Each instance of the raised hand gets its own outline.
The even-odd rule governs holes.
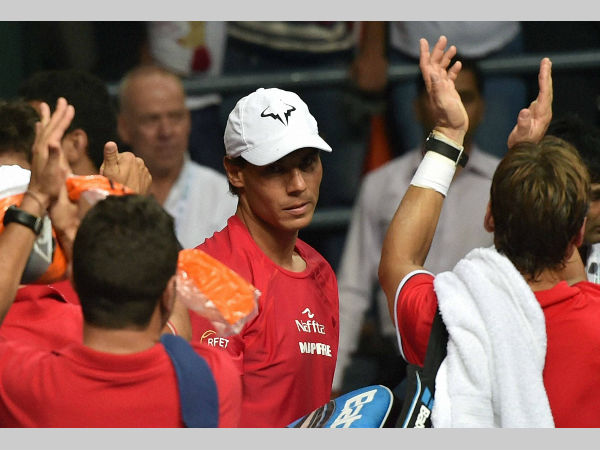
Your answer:
[[[100,174],[105,176],[110,179],[118,182],[128,187],[137,193],[142,194],[146,194],[151,186],[152,178],[143,160],[130,152],[125,152],[119,153],[116,143],[110,141],[105,144],[104,151],[104,161],[100,169]]]
[[[36,135],[33,146],[32,154],[31,177],[28,190],[47,207],[55,201],[64,185],[66,177],[69,171],[69,167],[62,152],[61,141],[74,116],[74,107],[61,97],[57,101],[55,112],[50,115],[50,107],[45,103],[41,103],[40,108],[41,120],[36,125]]]
[[[531,142],[536,143],[540,141],[545,134],[550,122],[552,118],[552,110],[553,90],[551,72],[551,62],[549,58],[543,58],[540,63],[540,68],[538,76],[539,92],[537,98],[532,102],[528,108],[523,109],[519,112],[516,124],[508,138],[507,144],[509,149],[521,142]]]
[[[419,64],[427,91],[429,95],[429,99],[435,119],[435,129],[461,145],[468,128],[468,116],[460,97],[453,83],[462,67],[461,63],[458,61],[450,67],[448,67],[452,59],[456,54],[456,47],[452,45],[446,51],[447,40],[446,36],[441,36],[430,53],[429,45],[426,39],[420,39],[420,59]]]

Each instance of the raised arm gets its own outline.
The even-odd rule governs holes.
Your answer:
[[[61,140],[73,117],[74,111],[73,107],[66,102],[64,98],[59,98],[54,114],[50,115],[49,105],[42,103],[41,108],[41,122],[36,125],[36,136],[33,148],[33,154],[30,183],[19,208],[26,213],[41,218],[46,214],[46,210],[55,202],[64,184],[67,172],[61,147]],[[31,229],[18,223],[8,223],[0,235],[0,322],[3,320],[13,301],[30,253],[37,236]]]
[[[379,268],[379,280],[388,300],[388,306],[393,314],[396,289],[406,275],[414,270],[422,269],[436,229],[444,198],[456,169],[456,161],[429,150],[425,156],[390,224],[384,240]],[[452,58],[456,55],[456,49],[453,45],[446,50],[447,39],[442,35],[430,53],[428,42],[424,39],[420,39],[420,67],[435,117],[435,139],[445,141],[444,146],[449,144],[459,154],[468,125],[468,116],[454,85],[454,81],[461,68],[460,61],[448,68]]]
[[[437,154],[433,151],[428,151],[425,156],[391,223],[385,238],[379,270],[380,283],[386,294],[390,311],[393,313],[396,290],[403,278],[410,272],[422,268],[434,235],[445,194],[454,175],[455,169],[452,159]],[[422,39],[420,43],[421,49],[420,66],[436,119],[433,133],[436,140],[441,139],[453,147],[460,149],[468,124],[468,118],[453,83],[460,69],[460,62],[449,68],[449,61],[457,51],[451,47],[445,52],[446,38],[441,36],[430,54],[427,42]],[[538,77],[539,89],[538,95],[528,108],[521,110],[507,143],[510,149],[519,142],[539,142],[545,134],[552,116],[552,93],[551,61],[547,58],[542,58]]]

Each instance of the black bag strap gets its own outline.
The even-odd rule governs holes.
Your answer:
[[[435,379],[438,370],[447,353],[448,332],[437,308],[434,316],[423,367],[412,364],[407,365],[407,391],[400,414],[396,423],[396,427],[402,428],[425,427],[431,427],[431,413],[435,392]]]
[[[445,324],[444,324],[438,307],[434,316],[431,332],[428,343],[423,369],[424,372],[428,374],[437,374],[439,367],[446,356],[447,351],[448,333]]]
[[[204,358],[194,351],[191,345],[182,337],[168,334],[163,334],[160,339],[170,358],[176,371],[183,421],[188,428],[213,428],[218,427],[219,417],[218,390],[212,372]]]

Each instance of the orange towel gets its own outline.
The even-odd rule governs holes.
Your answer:
[[[102,175],[95,175],[79,176],[74,175],[67,177],[66,183],[69,199],[73,202],[77,202],[83,193],[92,191],[101,194],[105,197],[109,195],[122,195],[135,193],[134,191],[127,187]]]
[[[257,309],[257,302],[260,292],[250,283],[230,268],[201,250],[197,249],[184,249],[179,252],[178,267],[178,296],[188,308],[210,319],[217,328],[222,336],[239,332],[245,323],[256,315]]]

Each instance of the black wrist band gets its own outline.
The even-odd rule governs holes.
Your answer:
[[[426,151],[432,151],[440,154],[454,161],[456,165],[460,165],[461,167],[465,167],[468,161],[468,154],[463,151],[456,148],[442,141],[437,139],[434,134],[430,134],[426,139],[424,147]]]
[[[37,235],[39,235],[42,229],[43,222],[42,218],[33,215],[27,212],[16,207],[16,205],[10,205],[7,209],[4,215],[3,221],[4,227],[10,223],[18,223],[27,227],[31,229]]]

